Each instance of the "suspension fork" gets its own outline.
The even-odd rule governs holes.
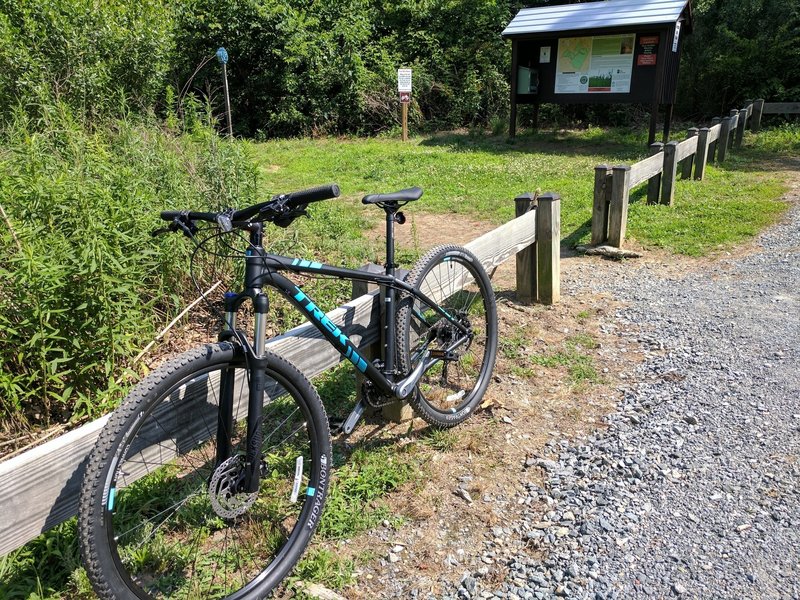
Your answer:
[[[263,271],[262,223],[250,223],[250,244],[246,253],[245,292],[237,294],[231,292],[225,293],[225,324],[219,337],[220,341],[226,341],[236,337],[236,316],[239,306],[247,296],[252,300],[254,311],[254,336],[251,354],[243,349],[248,382],[248,404],[245,467],[239,492],[254,493],[259,489],[262,459],[261,450],[263,439],[262,423],[263,417],[263,403],[267,377],[266,338],[266,320],[269,307],[268,296],[261,291]],[[232,455],[232,435],[234,428],[233,405],[233,394],[235,386],[235,370],[228,368],[221,374],[220,391],[220,402],[217,427],[217,466]]]
[[[254,341],[253,345],[254,355],[248,359],[249,390],[247,426],[247,443],[244,486],[243,492],[250,493],[258,491],[262,458],[261,451],[263,440],[262,420],[263,416],[263,403],[267,378],[266,374],[267,362],[265,349],[266,333],[266,318],[269,304],[267,295],[260,292],[253,297],[254,313]]]
[[[232,456],[232,435],[234,427],[233,418],[233,396],[235,385],[235,369],[227,368],[221,373],[219,406],[217,424],[216,467]],[[225,307],[225,322],[219,336],[219,342],[231,340],[235,335],[236,321],[239,297],[235,292],[226,292],[224,297]]]

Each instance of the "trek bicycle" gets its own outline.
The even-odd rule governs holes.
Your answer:
[[[101,599],[166,598],[263,598],[273,591],[297,562],[318,525],[331,481],[332,458],[329,422],[317,391],[295,365],[265,349],[268,287],[288,299],[363,376],[363,396],[341,428],[350,434],[366,408],[406,399],[421,417],[439,427],[451,427],[465,420],[478,405],[490,381],[497,348],[496,304],[488,276],[473,253],[457,246],[439,246],[423,256],[404,279],[395,275],[394,226],[406,220],[399,208],[422,197],[421,188],[365,196],[362,203],[379,207],[386,213],[386,270],[377,274],[268,253],[263,247],[265,223],[286,227],[306,213],[309,204],[339,196],[338,186],[330,185],[283,195],[245,209],[216,212],[166,211],[160,217],[170,225],[156,233],[181,232],[204,248],[199,222],[210,223],[213,234],[203,239],[237,233],[245,241],[243,291],[225,293],[223,326],[218,342],[195,348],[162,365],[140,382],[108,420],[88,461],[80,496],[79,535],[87,574]],[[380,358],[369,361],[299,285],[284,276],[282,272],[373,282],[384,288],[383,346]],[[237,315],[245,301],[253,305],[253,339],[237,327]]]

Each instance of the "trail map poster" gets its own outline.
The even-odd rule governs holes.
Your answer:
[[[635,34],[571,38],[559,39],[556,69],[555,94],[594,93],[629,93],[633,66],[633,50],[635,42]]]

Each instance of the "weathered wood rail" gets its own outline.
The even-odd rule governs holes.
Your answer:
[[[0,489],[5,490],[0,499],[0,557],[15,550],[42,533],[77,514],[79,489],[88,456],[100,431],[109,418],[105,416],[0,464]],[[560,196],[550,193],[538,197],[528,194],[516,199],[517,218],[466,244],[490,274],[502,263],[513,256],[517,257],[517,296],[522,301],[537,301],[548,304],[558,302],[560,295]],[[341,356],[311,324],[304,324],[268,341],[268,348],[292,361],[310,378],[341,363]],[[360,296],[328,313],[328,317],[359,347],[367,347],[379,340],[380,304],[378,290]]]
[[[762,114],[800,114],[800,103],[764,103],[763,98],[755,101],[747,101],[745,108],[731,110],[728,116],[714,118],[709,127],[689,128],[685,140],[651,144],[649,157],[629,166],[618,166],[600,165],[596,167],[591,230],[591,245],[607,244],[621,249],[625,241],[628,206],[631,190],[647,181],[647,204],[661,204],[673,206],[675,183],[679,173],[683,179],[703,180],[708,162],[723,163],[731,151],[741,147],[748,123],[752,132],[759,132]]]
[[[800,114],[800,102],[782,102],[766,103],[762,98],[753,102],[752,107],[752,131],[756,132],[760,131],[762,115],[767,114]]]

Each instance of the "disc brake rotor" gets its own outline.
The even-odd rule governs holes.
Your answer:
[[[209,485],[209,499],[214,510],[221,518],[232,519],[242,515],[253,505],[257,497],[257,492],[249,494],[237,492],[244,473],[245,459],[244,455],[237,455],[229,458],[219,465],[211,478]]]

